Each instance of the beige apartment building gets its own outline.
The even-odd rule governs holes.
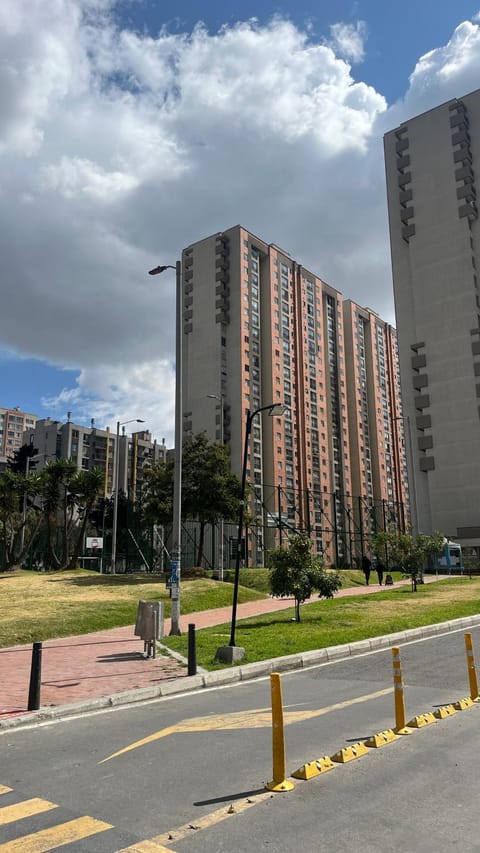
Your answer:
[[[480,165],[480,89],[460,98],[456,98],[405,122],[387,134],[384,140],[391,248],[404,413],[409,427],[411,451],[408,455],[414,527],[426,534],[438,530],[462,544],[480,545],[480,302],[478,274],[480,239],[474,165]]]
[[[376,528],[384,529],[392,524],[403,530],[410,525],[410,509],[408,485],[407,452],[400,386],[399,359],[396,330],[370,309],[364,308],[347,299],[344,305],[345,346],[347,370],[347,393],[350,433],[350,452],[352,472],[352,493],[361,497],[360,507],[376,507],[371,516]]]
[[[89,427],[76,424],[70,421],[64,423],[49,418],[37,420],[35,427],[28,435],[38,452],[37,470],[42,469],[51,460],[55,458],[73,459],[78,470],[87,470],[97,467],[102,470],[104,477],[103,496],[109,496],[115,491],[115,456],[118,449],[118,488],[134,502],[141,492],[144,466],[154,461],[165,461],[167,450],[164,440],[160,443],[152,439],[151,434],[144,430],[127,435],[123,426],[119,436],[119,445],[117,450],[116,427],[113,433],[110,428],[98,429],[93,419]],[[27,432],[23,440],[27,440]]]
[[[241,474],[247,414],[271,403],[284,403],[289,408],[281,418],[264,413],[254,417],[246,477],[251,486],[251,528],[257,520],[264,529],[248,540],[248,558],[251,564],[263,564],[264,549],[282,541],[287,531],[306,530],[313,536],[318,552],[336,564],[348,563],[369,549],[369,539],[378,527],[392,521],[404,523],[408,512],[401,403],[399,397],[398,364],[395,331],[372,312],[345,301],[341,294],[278,247],[237,226],[192,244],[183,251],[183,428],[185,437],[205,430],[210,440],[222,440],[229,446],[233,471]]]
[[[12,457],[15,452],[22,446],[24,433],[34,428],[37,419],[36,415],[21,411],[19,407],[12,408],[12,409],[0,407],[0,457]]]

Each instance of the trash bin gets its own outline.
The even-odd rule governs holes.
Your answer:
[[[149,656],[156,657],[156,641],[160,639],[164,636],[164,602],[139,600],[134,634],[142,639],[144,643],[144,652]]]

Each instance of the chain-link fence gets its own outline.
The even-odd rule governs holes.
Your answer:
[[[377,500],[334,493],[308,492],[256,484],[250,505],[256,511],[246,513],[246,523],[243,533],[241,560],[242,566],[251,567],[268,565],[268,552],[275,547],[286,544],[291,533],[305,532],[311,537],[316,551],[326,564],[342,568],[359,566],[362,555],[373,551],[373,541],[378,532],[389,529],[402,533],[409,527],[403,504],[385,500]],[[170,568],[171,526],[148,525],[131,501],[125,499],[118,517],[116,572],[168,572]],[[215,570],[234,568],[236,559],[237,520],[206,524],[202,534],[200,522],[186,519],[182,526],[182,568],[198,567]],[[84,550],[78,563],[83,567],[108,573],[111,566],[112,533],[108,515],[104,513],[102,522],[95,530],[89,529],[88,535],[96,535],[103,546]],[[42,530],[36,538],[26,561],[26,567],[39,570],[47,567],[47,533]],[[56,530],[57,550],[61,549],[60,532]]]

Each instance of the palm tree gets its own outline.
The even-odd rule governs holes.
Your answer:
[[[43,487],[42,491],[44,516],[47,533],[47,561],[50,568],[59,569],[65,567],[68,561],[68,539],[69,527],[73,518],[74,504],[69,493],[69,485],[76,473],[76,465],[73,460],[59,459],[53,462],[49,462],[43,472]],[[58,556],[55,538],[61,516],[62,522],[62,554]]]
[[[0,521],[2,533],[2,545],[4,570],[9,571],[23,562],[41,525],[42,515],[38,507],[33,504],[32,509],[36,511],[36,519],[32,518],[32,512],[27,513],[27,501],[38,496],[40,489],[40,480],[38,474],[34,473],[27,475],[8,470],[0,475]]]
[[[78,472],[71,480],[69,486],[69,491],[73,498],[78,515],[81,519],[81,523],[78,530],[73,546],[68,566],[69,569],[75,569],[81,552],[87,525],[89,517],[100,494],[103,483],[103,474],[100,468],[96,467],[90,470]]]

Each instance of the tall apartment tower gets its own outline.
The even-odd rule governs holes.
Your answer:
[[[373,532],[394,525],[400,530],[410,526],[410,508],[408,487],[407,458],[400,386],[399,360],[396,330],[371,309],[363,308],[350,300],[345,300],[344,306],[345,348],[347,371],[347,388],[352,476],[352,491],[358,503],[354,508],[358,514],[360,527]],[[370,511],[369,524],[361,517],[369,507]]]
[[[210,440],[224,441],[230,448],[232,470],[241,474],[247,413],[272,403],[285,403],[289,410],[281,417],[262,414],[254,418],[246,475],[252,487],[250,511],[266,526],[268,541],[251,540],[249,557],[255,565],[262,562],[264,548],[282,540],[285,530],[308,530],[326,560],[340,564],[362,551],[364,534],[360,528],[352,476],[361,489],[361,474],[352,468],[352,428],[355,436],[357,467],[360,448],[358,418],[349,416],[348,401],[349,370],[346,360],[345,304],[341,294],[305,268],[280,247],[265,242],[238,225],[193,244],[183,251],[183,425],[185,437],[205,430]],[[357,334],[352,306],[347,319],[350,337]],[[379,498],[373,483],[369,494]],[[373,403],[367,416],[377,415]],[[352,405],[357,406],[357,394],[352,393]],[[374,326],[367,313],[367,327]]]
[[[480,240],[474,168],[480,168],[480,89],[459,99],[455,99],[403,123],[384,138],[392,263],[399,347],[403,403],[410,449],[408,456],[414,528],[426,533],[438,530],[463,544],[480,545],[480,304],[478,275]]]

